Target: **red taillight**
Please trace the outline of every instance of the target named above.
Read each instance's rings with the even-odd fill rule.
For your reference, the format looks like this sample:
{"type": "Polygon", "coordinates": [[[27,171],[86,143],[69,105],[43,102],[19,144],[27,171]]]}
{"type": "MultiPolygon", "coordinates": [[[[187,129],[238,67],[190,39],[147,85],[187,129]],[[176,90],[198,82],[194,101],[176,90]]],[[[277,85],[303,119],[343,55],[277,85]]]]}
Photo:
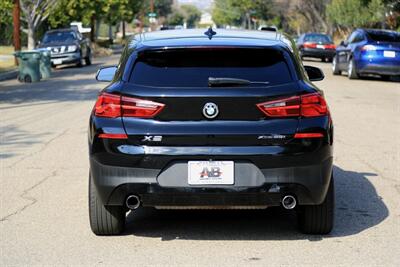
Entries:
{"type": "Polygon", "coordinates": [[[300,97],[296,96],[294,97],[266,102],[258,104],[256,106],[268,116],[271,117],[280,117],[299,116],[300,114],[300,97]]]}
{"type": "Polygon", "coordinates": [[[151,101],[128,97],[112,94],[106,93],[102,93],[98,98],[95,105],[94,110],[96,116],[109,118],[124,117],[150,118],[155,116],[163,109],[165,105],[151,101]]]}
{"type": "Polygon", "coordinates": [[[113,118],[120,117],[121,113],[120,96],[107,93],[103,93],[101,94],[100,94],[95,104],[94,111],[96,116],[101,117],[113,118]]]}
{"type": "Polygon", "coordinates": [[[302,95],[301,98],[301,116],[306,117],[312,117],[323,116],[328,114],[328,108],[325,99],[321,95],[317,93],[313,93],[313,94],[302,95]]]}
{"type": "Polygon", "coordinates": [[[160,103],[153,102],[153,101],[138,99],[137,98],[125,97],[123,95],[121,102],[122,112],[122,116],[125,117],[151,118],[157,115],[163,109],[165,105],[160,103]]]}
{"type": "Polygon", "coordinates": [[[294,138],[298,139],[309,138],[322,138],[323,136],[323,134],[321,133],[296,133],[294,136],[294,138]]]}
{"type": "Polygon", "coordinates": [[[327,44],[323,46],[325,47],[323,48],[328,49],[336,49],[336,46],[333,44],[327,44]]]}
{"type": "Polygon", "coordinates": [[[125,134],[118,134],[110,133],[106,134],[108,133],[102,133],[104,134],[99,134],[99,138],[110,139],[126,139],[129,137],[125,134]]]}
{"type": "Polygon", "coordinates": [[[306,42],[303,44],[304,49],[305,48],[316,48],[317,46],[317,44],[316,43],[306,42]]]}
{"type": "Polygon", "coordinates": [[[373,45],[365,45],[361,47],[361,51],[373,51],[377,50],[377,47],[373,45]]]}
{"type": "Polygon", "coordinates": [[[265,103],[256,104],[258,108],[269,117],[291,117],[295,116],[312,117],[323,116],[328,114],[328,108],[325,99],[320,94],[316,93],[309,94],[276,100],[264,102],[265,103]]]}

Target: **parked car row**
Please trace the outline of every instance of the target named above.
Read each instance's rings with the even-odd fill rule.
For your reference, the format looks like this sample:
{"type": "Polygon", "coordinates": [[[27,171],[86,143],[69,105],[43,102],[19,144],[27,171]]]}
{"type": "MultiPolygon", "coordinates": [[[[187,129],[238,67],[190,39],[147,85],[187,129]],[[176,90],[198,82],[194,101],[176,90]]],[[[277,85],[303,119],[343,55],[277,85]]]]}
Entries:
{"type": "Polygon", "coordinates": [[[319,58],[323,61],[328,62],[332,62],[332,70],[334,75],[339,75],[345,71],[350,79],[355,79],[361,76],[368,75],[379,75],[385,79],[389,79],[393,76],[400,77],[400,33],[395,31],[372,29],[357,29],[351,33],[347,39],[343,41],[336,47],[329,35],[318,33],[306,33],[297,38],[297,45],[301,58],[306,57],[319,58]]]}

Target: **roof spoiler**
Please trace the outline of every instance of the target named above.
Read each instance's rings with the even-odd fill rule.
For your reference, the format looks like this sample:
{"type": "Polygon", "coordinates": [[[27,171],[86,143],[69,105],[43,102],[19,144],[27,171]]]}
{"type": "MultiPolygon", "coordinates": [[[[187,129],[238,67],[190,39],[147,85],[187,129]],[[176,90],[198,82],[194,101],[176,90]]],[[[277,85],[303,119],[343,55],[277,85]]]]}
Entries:
{"type": "Polygon", "coordinates": [[[274,26],[264,26],[259,29],[262,31],[268,31],[277,32],[277,28],[274,26]]]}

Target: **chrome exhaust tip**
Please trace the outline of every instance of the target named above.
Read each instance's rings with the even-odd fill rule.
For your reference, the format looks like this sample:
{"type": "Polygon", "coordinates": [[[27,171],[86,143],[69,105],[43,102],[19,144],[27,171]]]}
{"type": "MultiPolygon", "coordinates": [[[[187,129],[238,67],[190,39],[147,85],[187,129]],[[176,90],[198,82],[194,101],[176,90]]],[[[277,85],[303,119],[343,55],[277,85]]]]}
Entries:
{"type": "Polygon", "coordinates": [[[125,203],[126,203],[127,208],[132,209],[130,210],[134,210],[138,208],[139,207],[141,203],[139,197],[135,195],[131,195],[129,196],[128,196],[125,203]]]}
{"type": "Polygon", "coordinates": [[[294,196],[290,195],[287,195],[283,197],[281,202],[283,207],[288,210],[294,209],[296,207],[297,203],[297,202],[294,196]]]}

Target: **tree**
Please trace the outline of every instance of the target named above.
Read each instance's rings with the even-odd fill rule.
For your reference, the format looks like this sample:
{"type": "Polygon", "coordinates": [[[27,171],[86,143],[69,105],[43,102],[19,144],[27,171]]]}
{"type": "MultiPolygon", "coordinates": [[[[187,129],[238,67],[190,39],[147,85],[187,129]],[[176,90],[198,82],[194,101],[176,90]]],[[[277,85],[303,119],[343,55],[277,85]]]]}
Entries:
{"type": "MultiPolygon", "coordinates": [[[[52,27],[67,27],[71,21],[80,21],[86,24],[90,24],[91,28],[91,40],[95,42],[95,36],[96,22],[102,19],[110,10],[110,8],[114,0],[58,0],[58,5],[49,17],[49,22],[52,27]]],[[[117,14],[119,12],[114,12],[117,14]]]]}
{"type": "Polygon", "coordinates": [[[24,19],[27,24],[28,45],[28,49],[34,49],[36,45],[36,37],[35,33],[39,26],[47,19],[51,12],[56,6],[57,0],[20,0],[20,5],[22,12],[24,16],[24,19]]]}
{"type": "Polygon", "coordinates": [[[294,9],[292,13],[298,20],[305,22],[305,25],[303,25],[303,31],[309,31],[330,33],[332,32],[332,28],[326,17],[326,7],[330,2],[332,0],[299,0],[294,3],[294,9]]]}
{"type": "Polygon", "coordinates": [[[273,0],[215,0],[213,9],[212,13],[214,22],[218,25],[241,25],[247,28],[252,28],[251,19],[268,20],[273,18],[275,16],[273,15],[274,5],[273,0]]]}
{"type": "Polygon", "coordinates": [[[11,0],[1,0],[0,3],[0,25],[4,25],[11,24],[12,22],[12,15],[11,15],[13,7],[13,1],[11,0]]]}
{"type": "Polygon", "coordinates": [[[4,45],[8,45],[12,43],[12,29],[13,29],[12,25],[13,19],[12,21],[13,1],[11,0],[0,0],[0,44],[4,45]]]}
{"type": "Polygon", "coordinates": [[[327,6],[327,10],[328,18],[337,26],[349,30],[353,28],[362,27],[372,27],[384,20],[384,12],[385,8],[381,0],[334,0],[327,6]]]}
{"type": "Polygon", "coordinates": [[[181,9],[188,28],[194,28],[201,18],[201,12],[196,6],[192,5],[186,5],[188,4],[184,5],[181,5],[180,8],[181,9]]]}
{"type": "Polygon", "coordinates": [[[170,25],[176,26],[177,25],[183,25],[184,23],[185,18],[182,12],[178,9],[177,9],[173,11],[173,13],[168,16],[167,23],[170,25]]]}
{"type": "Polygon", "coordinates": [[[212,11],[212,17],[213,21],[218,25],[216,26],[235,25],[239,25],[241,22],[241,13],[240,13],[238,8],[233,6],[232,5],[232,1],[230,0],[215,0],[214,5],[212,11]]]}

